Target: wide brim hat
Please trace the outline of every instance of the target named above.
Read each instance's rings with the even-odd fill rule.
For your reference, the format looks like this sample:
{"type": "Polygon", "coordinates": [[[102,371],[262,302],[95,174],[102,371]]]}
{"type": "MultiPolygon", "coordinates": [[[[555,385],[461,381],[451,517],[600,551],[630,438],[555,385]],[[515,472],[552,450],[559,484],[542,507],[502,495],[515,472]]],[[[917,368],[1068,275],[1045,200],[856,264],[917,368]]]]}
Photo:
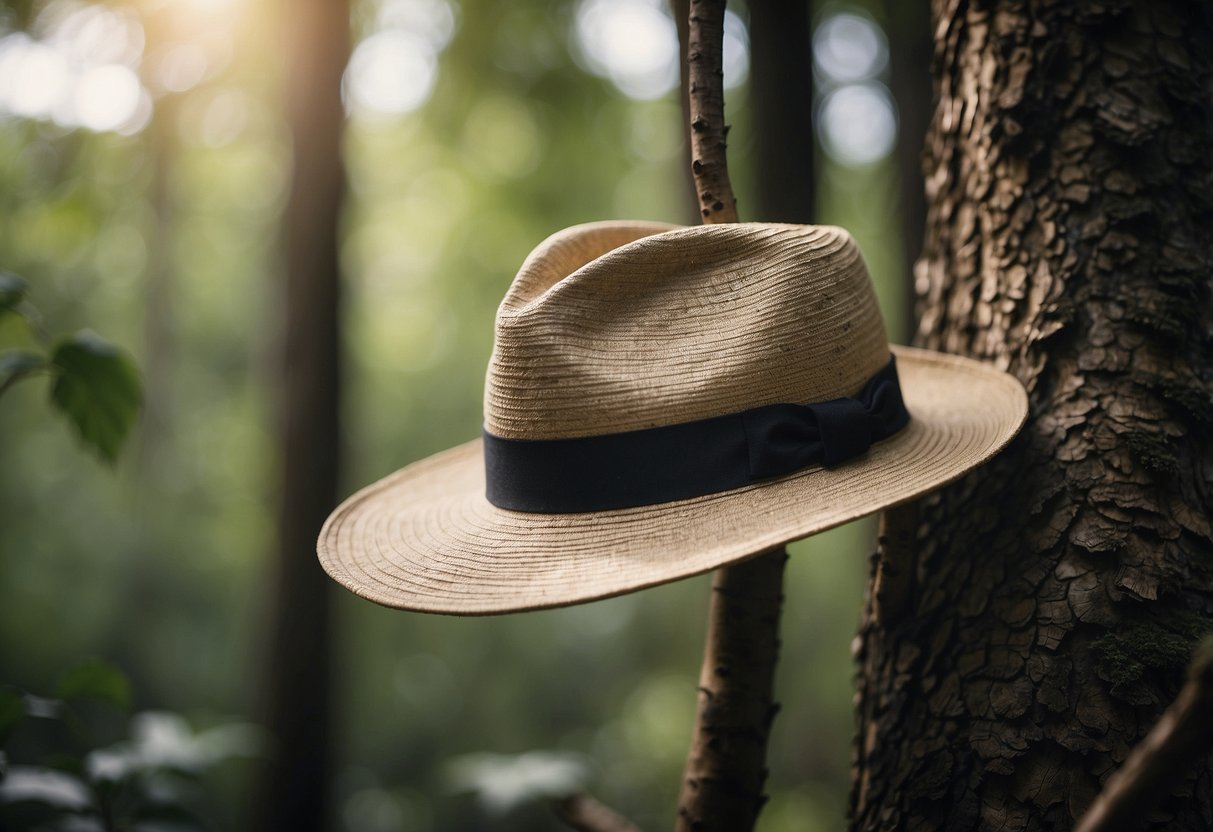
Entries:
{"type": "Polygon", "coordinates": [[[844,230],[826,226],[727,224],[682,228],[656,223],[612,222],[576,226],[549,237],[525,261],[498,311],[495,345],[486,380],[484,436],[403,468],[354,494],[332,513],[318,539],[319,560],[332,578],[361,597],[392,608],[475,616],[556,607],[618,595],[705,572],[921,496],[965,474],[1000,451],[1027,418],[1027,394],[1015,378],[987,365],[952,355],[889,345],[865,265],[852,239],[844,230]],[[854,425],[861,422],[864,439],[840,457],[830,442],[854,445],[854,425]],[[868,429],[864,407],[883,410],[868,429]],[[783,464],[790,443],[804,458],[783,464]]]}

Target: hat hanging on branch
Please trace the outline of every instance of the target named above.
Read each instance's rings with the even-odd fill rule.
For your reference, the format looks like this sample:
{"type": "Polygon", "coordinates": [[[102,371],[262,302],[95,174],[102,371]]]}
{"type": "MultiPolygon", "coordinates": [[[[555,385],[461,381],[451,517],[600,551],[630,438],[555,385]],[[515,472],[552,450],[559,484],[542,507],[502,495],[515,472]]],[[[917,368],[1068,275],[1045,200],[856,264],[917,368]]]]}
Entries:
{"type": "Polygon", "coordinates": [[[966,358],[889,345],[866,268],[851,235],[836,227],[733,223],[684,228],[645,222],[609,222],[576,226],[549,237],[526,259],[500,307],[486,383],[483,437],[415,463],[353,495],[332,514],[317,541],[320,561],[332,578],[362,597],[387,606],[430,612],[476,615],[555,607],[608,597],[699,574],[917,497],[980,465],[1007,444],[1027,418],[1027,395],[1014,377],[966,358]]]}

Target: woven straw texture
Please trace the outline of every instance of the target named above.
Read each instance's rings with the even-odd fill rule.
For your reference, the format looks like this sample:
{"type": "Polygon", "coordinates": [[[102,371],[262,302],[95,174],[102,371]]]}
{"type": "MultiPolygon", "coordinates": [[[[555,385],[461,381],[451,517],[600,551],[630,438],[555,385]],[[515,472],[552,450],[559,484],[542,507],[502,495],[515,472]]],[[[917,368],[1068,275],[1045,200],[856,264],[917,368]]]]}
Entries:
{"type": "Polygon", "coordinates": [[[889,360],[887,338],[864,263],[849,233],[835,227],[750,224],[732,224],[668,230],[663,225],[604,223],[570,228],[550,238],[528,259],[500,308],[486,386],[485,428],[506,438],[549,439],[620,432],[697,420],[773,403],[825,401],[854,393],[889,360]]]}
{"type": "Polygon", "coordinates": [[[895,354],[910,425],[839,468],[805,470],[781,479],[678,502],[593,513],[550,515],[505,511],[486,502],[481,442],[476,440],[409,466],[352,496],[330,516],[317,542],[321,563],[333,578],[360,596],[390,607],[457,614],[487,614],[560,606],[616,595],[710,570],[921,495],[976,467],[1008,443],[1026,418],[1027,396],[1015,378],[967,359],[888,345],[862,257],[846,231],[830,227],[742,224],[677,228],[649,223],[599,223],[571,228],[546,240],[524,264],[500,308],[485,394],[485,428],[499,436],[536,439],[591,435],[680,423],[772,403],[822,401],[854,393],[895,354]]]}

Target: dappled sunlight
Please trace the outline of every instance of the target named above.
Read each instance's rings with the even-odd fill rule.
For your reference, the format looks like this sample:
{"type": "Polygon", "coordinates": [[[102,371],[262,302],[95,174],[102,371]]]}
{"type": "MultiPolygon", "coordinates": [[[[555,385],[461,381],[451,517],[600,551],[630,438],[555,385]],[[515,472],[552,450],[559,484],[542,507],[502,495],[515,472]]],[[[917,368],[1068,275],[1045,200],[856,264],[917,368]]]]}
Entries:
{"type": "Polygon", "coordinates": [[[884,32],[872,18],[855,7],[841,6],[828,13],[815,31],[813,40],[815,77],[820,97],[817,107],[817,121],[819,139],[828,157],[841,165],[855,167],[873,164],[891,154],[897,135],[897,117],[891,94],[881,78],[888,66],[888,44],[884,32]]]}
{"type": "Polygon", "coordinates": [[[870,79],[884,70],[888,62],[888,44],[884,33],[869,16],[846,11],[842,11],[827,16],[814,32],[813,43],[813,59],[818,72],[835,82],[850,82],[870,79]]]}
{"type": "Polygon", "coordinates": [[[359,44],[351,57],[346,76],[347,101],[354,114],[396,115],[412,111],[425,102],[433,88],[437,70],[437,58],[423,40],[407,32],[386,31],[373,34],[359,44]]]}
{"type": "Polygon", "coordinates": [[[109,64],[91,68],[82,73],[76,84],[73,103],[75,116],[81,126],[99,132],[112,130],[127,133],[139,132],[151,118],[151,104],[150,99],[133,70],[120,64],[109,64]]]}
{"type": "Polygon", "coordinates": [[[197,85],[215,70],[218,63],[201,42],[172,43],[153,51],[149,61],[145,55],[147,33],[135,8],[56,0],[47,4],[35,20],[31,33],[13,32],[0,37],[0,113],[50,121],[66,129],[81,127],[96,132],[138,133],[151,122],[154,93],[181,93],[197,85]]]}
{"type": "MultiPolygon", "coordinates": [[[[574,25],[574,57],[589,71],[612,82],[622,93],[633,99],[648,100],[663,97],[677,88],[679,83],[679,50],[677,30],[667,4],[658,0],[582,0],[578,3],[574,25]]],[[[723,51],[724,84],[726,88],[738,87],[745,82],[749,72],[748,41],[745,23],[730,10],[726,13],[723,51]]]]}
{"type": "Polygon", "coordinates": [[[576,17],[576,41],[590,71],[609,79],[625,94],[636,99],[652,99],[666,94],[677,86],[679,77],[677,30],[664,4],[644,0],[586,0],[579,4],[576,17]]]}
{"type": "Polygon", "coordinates": [[[160,52],[153,68],[153,78],[157,87],[164,92],[175,93],[185,92],[202,82],[206,77],[210,69],[210,63],[205,49],[197,43],[181,43],[167,47],[160,52]]]}
{"type": "Polygon", "coordinates": [[[891,151],[895,142],[897,125],[890,94],[884,85],[872,83],[853,83],[832,90],[823,97],[819,110],[821,139],[826,152],[836,161],[844,165],[855,166],[873,163],[887,156],[891,151]]]}
{"type": "Polygon", "coordinates": [[[145,44],[145,32],[134,11],[126,8],[110,8],[103,5],[58,0],[47,5],[37,21],[36,29],[45,33],[45,41],[64,54],[72,63],[83,66],[118,63],[134,68],[138,66],[145,44]]]}
{"type": "Polygon", "coordinates": [[[66,56],[48,45],[35,41],[21,32],[0,38],[0,102],[9,113],[29,118],[48,119],[57,115],[61,120],[70,123],[70,114],[64,111],[72,91],[74,78],[66,56]]]}
{"type": "Polygon", "coordinates": [[[455,7],[447,0],[384,0],[379,5],[373,31],[354,47],[345,75],[343,92],[350,116],[376,118],[397,116],[416,110],[429,98],[437,78],[439,56],[453,37],[456,26],[455,7]]]}
{"type": "Polygon", "coordinates": [[[176,6],[149,12],[152,25],[174,35],[148,47],[147,21],[140,16],[140,5],[114,7],[71,0],[52,0],[38,14],[30,33],[16,32],[0,36],[0,113],[52,121],[64,128],[82,127],[97,132],[139,133],[151,120],[154,95],[184,93],[214,75],[230,60],[229,26],[234,25],[232,0],[189,0],[176,6]]]}

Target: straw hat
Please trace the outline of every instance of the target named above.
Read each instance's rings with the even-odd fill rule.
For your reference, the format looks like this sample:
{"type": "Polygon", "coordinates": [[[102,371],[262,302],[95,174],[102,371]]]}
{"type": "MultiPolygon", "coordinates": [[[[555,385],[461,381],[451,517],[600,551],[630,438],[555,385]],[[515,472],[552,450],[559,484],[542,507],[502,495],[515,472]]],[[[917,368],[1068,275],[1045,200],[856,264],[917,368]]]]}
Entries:
{"type": "Polygon", "coordinates": [[[410,465],[353,495],[331,514],[318,539],[319,560],[331,577],[363,598],[391,607],[456,614],[488,614],[561,606],[612,596],[711,570],[908,500],[958,478],[1004,448],[1026,420],[1027,396],[1015,378],[969,359],[889,345],[865,265],[850,235],[835,227],[727,223],[683,228],[640,221],[578,225],[547,238],[526,260],[500,306],[485,392],[483,437],[410,465]]]}

